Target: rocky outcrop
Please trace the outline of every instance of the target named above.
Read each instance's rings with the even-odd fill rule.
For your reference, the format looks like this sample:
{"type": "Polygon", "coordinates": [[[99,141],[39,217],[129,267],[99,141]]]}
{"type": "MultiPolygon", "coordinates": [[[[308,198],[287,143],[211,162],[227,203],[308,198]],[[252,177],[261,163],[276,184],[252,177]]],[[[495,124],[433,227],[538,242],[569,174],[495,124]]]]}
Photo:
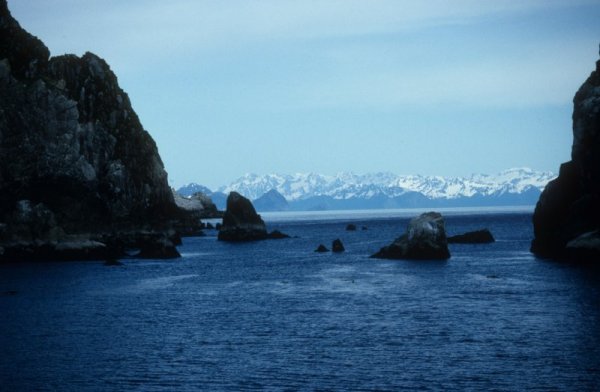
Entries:
{"type": "Polygon", "coordinates": [[[184,197],[182,196],[174,190],[172,190],[175,203],[179,208],[192,213],[200,219],[221,218],[223,217],[223,212],[218,210],[216,206],[212,201],[210,197],[201,192],[197,192],[189,197],[184,197]]]}
{"type": "Polygon", "coordinates": [[[246,198],[235,192],[231,192],[227,199],[227,207],[223,217],[223,221],[218,234],[218,239],[222,241],[233,241],[231,242],[262,240],[267,239],[267,233],[266,226],[260,215],[257,214],[251,202],[246,198]]]}
{"type": "Polygon", "coordinates": [[[574,96],[572,160],[561,165],[559,176],[548,184],[539,199],[533,216],[534,236],[530,250],[539,257],[570,260],[600,260],[600,241],[592,240],[600,228],[600,61],[597,61],[596,68],[574,96]]]}
{"type": "Polygon", "coordinates": [[[434,212],[427,212],[411,220],[408,225],[407,232],[397,239],[390,245],[382,248],[379,252],[371,256],[372,258],[393,259],[439,260],[444,260],[450,258],[450,254],[448,248],[444,220],[441,214],[434,212]]]}
{"type": "Polygon", "coordinates": [[[344,252],[345,250],[345,248],[341,240],[339,239],[335,239],[332,243],[332,252],[337,253],[344,252]]]}
{"type": "MultiPolygon", "coordinates": [[[[5,0],[0,1],[0,246],[3,250],[0,260],[33,259],[100,258],[120,252],[122,248],[136,245],[139,231],[152,232],[158,247],[170,240],[168,232],[178,215],[165,171],[154,141],[142,126],[126,94],[119,86],[116,77],[106,62],[90,52],[82,56],[66,55],[50,58],[48,50],[40,40],[23,30],[10,14],[5,0]]],[[[170,258],[175,252],[164,252],[170,258]]]]}
{"type": "Polygon", "coordinates": [[[200,192],[198,192],[189,197],[183,197],[174,190],[172,190],[175,203],[179,209],[178,213],[179,217],[174,224],[174,227],[181,236],[203,236],[202,228],[207,228],[209,227],[201,222],[202,219],[219,218],[223,217],[223,212],[217,210],[216,206],[208,196],[200,192]]]}
{"type": "Polygon", "coordinates": [[[487,229],[482,229],[480,230],[473,231],[458,235],[448,237],[447,239],[448,243],[478,244],[485,243],[489,243],[496,242],[491,232],[487,229]]]}

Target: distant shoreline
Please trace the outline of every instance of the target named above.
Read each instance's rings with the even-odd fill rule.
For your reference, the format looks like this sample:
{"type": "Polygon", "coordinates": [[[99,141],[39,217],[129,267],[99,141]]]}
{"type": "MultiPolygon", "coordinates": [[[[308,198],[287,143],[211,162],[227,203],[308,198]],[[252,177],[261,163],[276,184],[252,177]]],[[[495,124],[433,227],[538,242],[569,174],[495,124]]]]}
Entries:
{"type": "Polygon", "coordinates": [[[384,209],[344,210],[310,211],[292,211],[262,212],[258,211],[266,222],[301,221],[308,221],[347,220],[347,221],[364,219],[407,218],[413,217],[425,212],[434,210],[441,213],[446,216],[459,215],[476,215],[520,213],[533,213],[535,205],[524,205],[522,206],[503,206],[481,207],[456,207],[434,208],[418,208],[384,209]]]}

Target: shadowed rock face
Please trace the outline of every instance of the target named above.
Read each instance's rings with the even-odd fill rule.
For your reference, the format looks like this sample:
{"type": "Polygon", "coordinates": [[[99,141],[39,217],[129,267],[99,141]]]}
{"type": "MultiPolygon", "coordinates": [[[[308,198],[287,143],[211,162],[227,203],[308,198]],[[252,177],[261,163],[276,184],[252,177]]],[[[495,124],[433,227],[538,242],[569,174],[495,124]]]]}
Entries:
{"type": "Polygon", "coordinates": [[[548,184],[537,203],[533,218],[534,234],[531,251],[540,257],[587,261],[600,260],[600,249],[599,242],[590,239],[597,237],[597,232],[600,228],[600,61],[597,61],[595,70],[580,88],[574,98],[572,160],[561,165],[559,176],[548,184]]]}
{"type": "Polygon", "coordinates": [[[222,241],[246,241],[263,240],[267,238],[266,226],[260,215],[257,214],[251,202],[246,198],[235,192],[231,192],[227,199],[227,207],[223,217],[223,221],[217,238],[222,241]]]}
{"type": "Polygon", "coordinates": [[[152,138],[143,128],[126,94],[119,86],[116,77],[104,60],[89,52],[81,57],[70,55],[49,58],[49,51],[40,40],[23,30],[10,14],[5,0],[0,0],[0,247],[14,258],[62,258],[59,243],[69,243],[69,255],[76,254],[74,243],[81,240],[88,250],[82,258],[95,258],[112,247],[91,246],[85,241],[124,242],[125,246],[134,245],[139,230],[161,233],[159,243],[166,243],[167,230],[178,213],[157,148],[152,138]],[[45,251],[36,251],[42,244],[45,251]],[[20,252],[14,245],[19,242],[20,252]]]}
{"type": "Polygon", "coordinates": [[[441,214],[434,212],[429,212],[412,219],[409,223],[406,233],[397,239],[390,245],[382,248],[379,252],[371,256],[372,258],[393,259],[437,260],[444,260],[450,258],[450,254],[447,245],[444,220],[441,214]]]}

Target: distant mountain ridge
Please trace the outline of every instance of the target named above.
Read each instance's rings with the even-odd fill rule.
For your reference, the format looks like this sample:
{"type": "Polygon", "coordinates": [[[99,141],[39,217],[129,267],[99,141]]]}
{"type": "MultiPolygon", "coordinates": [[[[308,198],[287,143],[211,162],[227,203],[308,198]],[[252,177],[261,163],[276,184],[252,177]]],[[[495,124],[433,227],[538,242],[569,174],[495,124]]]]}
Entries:
{"type": "Polygon", "coordinates": [[[533,205],[548,182],[557,176],[551,172],[540,172],[525,168],[516,168],[504,171],[494,175],[476,174],[466,177],[454,177],[407,175],[398,175],[391,173],[374,173],[362,175],[351,173],[340,173],[332,176],[310,173],[301,173],[292,175],[272,174],[265,175],[247,174],[231,183],[218,189],[218,193],[226,194],[235,190],[251,200],[261,199],[261,211],[282,210],[275,206],[271,206],[265,201],[274,199],[282,206],[281,199],[272,192],[275,191],[290,204],[284,209],[302,210],[353,209],[427,207],[524,205],[533,205]],[[262,197],[270,192],[270,198],[262,197]]]}

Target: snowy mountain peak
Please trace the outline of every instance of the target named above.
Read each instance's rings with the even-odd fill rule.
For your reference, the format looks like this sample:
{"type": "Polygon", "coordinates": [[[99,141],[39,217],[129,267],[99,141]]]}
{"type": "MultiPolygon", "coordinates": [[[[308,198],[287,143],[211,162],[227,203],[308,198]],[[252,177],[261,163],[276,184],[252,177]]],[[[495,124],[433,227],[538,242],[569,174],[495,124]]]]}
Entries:
{"type": "Polygon", "coordinates": [[[313,197],[326,196],[337,200],[360,199],[370,199],[377,197],[395,198],[411,192],[417,192],[430,199],[454,199],[478,195],[489,196],[508,194],[519,194],[534,189],[540,191],[556,176],[551,172],[540,172],[527,168],[512,168],[494,175],[474,174],[468,177],[453,177],[410,175],[398,175],[387,172],[371,173],[360,175],[349,172],[342,172],[331,176],[312,173],[297,173],[292,175],[280,174],[269,174],[265,175],[247,174],[230,184],[219,189],[223,193],[236,191],[253,200],[274,189],[290,201],[307,199],[313,197]]]}

